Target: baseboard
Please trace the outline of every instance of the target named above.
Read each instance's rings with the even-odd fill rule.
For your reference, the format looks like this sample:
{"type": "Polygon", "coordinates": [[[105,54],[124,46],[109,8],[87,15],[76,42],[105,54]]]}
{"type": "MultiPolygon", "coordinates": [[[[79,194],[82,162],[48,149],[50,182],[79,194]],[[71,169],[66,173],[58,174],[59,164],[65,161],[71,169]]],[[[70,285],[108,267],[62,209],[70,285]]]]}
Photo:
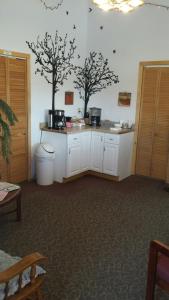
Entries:
{"type": "Polygon", "coordinates": [[[90,175],[106,179],[112,181],[117,181],[117,182],[119,181],[119,177],[118,176],[114,176],[102,173],[97,172],[95,171],[89,170],[84,172],[83,172],[73,176],[67,178],[63,178],[63,183],[65,183],[73,181],[87,175],[90,175]]]}
{"type": "Polygon", "coordinates": [[[110,175],[102,173],[101,173],[94,171],[90,170],[89,169],[88,174],[98,177],[113,181],[119,181],[119,177],[117,176],[110,175]]]}
{"type": "Polygon", "coordinates": [[[63,183],[65,183],[73,181],[82,177],[89,174],[87,173],[90,171],[87,171],[80,173],[76,175],[66,178],[64,176],[63,181],[63,183]]]}

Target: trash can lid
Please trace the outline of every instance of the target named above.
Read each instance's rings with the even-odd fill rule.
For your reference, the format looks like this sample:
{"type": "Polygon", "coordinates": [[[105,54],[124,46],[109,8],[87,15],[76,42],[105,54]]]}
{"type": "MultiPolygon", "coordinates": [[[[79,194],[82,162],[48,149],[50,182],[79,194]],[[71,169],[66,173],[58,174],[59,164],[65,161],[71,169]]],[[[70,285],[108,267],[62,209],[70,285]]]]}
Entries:
{"type": "Polygon", "coordinates": [[[53,157],[53,156],[55,152],[53,146],[49,144],[45,143],[41,143],[37,148],[36,152],[36,156],[43,157],[53,157]]]}

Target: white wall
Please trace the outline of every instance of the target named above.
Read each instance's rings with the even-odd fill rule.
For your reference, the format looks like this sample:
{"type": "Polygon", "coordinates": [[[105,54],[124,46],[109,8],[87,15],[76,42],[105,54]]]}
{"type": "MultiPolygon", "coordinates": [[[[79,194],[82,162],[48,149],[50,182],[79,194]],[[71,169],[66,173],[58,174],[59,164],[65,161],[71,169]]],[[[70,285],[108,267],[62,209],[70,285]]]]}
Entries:
{"type": "MultiPolygon", "coordinates": [[[[150,6],[144,6],[139,8],[133,12],[126,14],[115,12],[103,12],[89,1],[89,5],[94,10],[89,14],[88,23],[89,28],[88,35],[88,50],[101,51],[104,56],[109,59],[110,66],[119,76],[120,83],[109,88],[99,93],[94,95],[89,103],[89,106],[96,106],[102,108],[102,119],[121,120],[135,120],[135,115],[136,97],[138,77],[138,67],[140,61],[153,60],[169,60],[169,10],[150,6]],[[131,106],[128,108],[118,106],[118,92],[132,92],[132,97],[131,106]],[[116,49],[116,54],[113,54],[113,49],[116,49]],[[103,26],[103,30],[100,30],[100,26],[103,26]]],[[[165,1],[167,5],[167,0],[162,2],[165,4],[165,1]]],[[[157,1],[161,3],[162,1],[157,1]]]]}
{"type": "MultiPolygon", "coordinates": [[[[86,53],[87,24],[88,4],[86,0],[64,0],[62,6],[57,10],[51,11],[45,9],[40,0],[0,0],[0,48],[2,49],[20,52],[29,53],[31,54],[31,124],[32,146],[33,148],[39,141],[40,135],[39,126],[39,122],[44,122],[46,109],[51,109],[52,101],[52,87],[45,80],[39,76],[34,74],[35,71],[34,56],[29,49],[25,41],[35,41],[39,34],[42,38],[46,31],[50,33],[55,33],[56,29],[59,31],[59,34],[64,35],[68,33],[68,39],[75,37],[77,46],[76,55],[81,54],[81,60],[83,60],[86,53]],[[76,30],[73,30],[74,23],[76,26],[76,30]],[[66,11],[70,11],[67,16],[66,11]]],[[[69,78],[65,83],[56,96],[56,108],[61,109],[65,109],[67,115],[77,115],[77,108],[83,106],[82,102],[79,98],[78,93],[75,93],[74,101],[75,105],[73,106],[64,106],[64,92],[67,90],[73,90],[73,79],[69,78]]],[[[45,1],[52,4],[56,2],[54,0],[49,1],[45,1]]],[[[80,63],[79,60],[75,60],[74,63],[80,63]]]]}

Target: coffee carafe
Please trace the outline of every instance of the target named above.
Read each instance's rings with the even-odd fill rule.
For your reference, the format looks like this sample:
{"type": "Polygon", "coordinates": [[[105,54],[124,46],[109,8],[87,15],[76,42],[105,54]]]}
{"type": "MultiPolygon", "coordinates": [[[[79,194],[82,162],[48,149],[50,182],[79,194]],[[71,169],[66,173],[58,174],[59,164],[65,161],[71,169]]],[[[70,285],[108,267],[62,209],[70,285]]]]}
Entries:
{"type": "Polygon", "coordinates": [[[48,127],[50,130],[53,126],[53,115],[52,110],[48,110],[48,121],[47,119],[48,123],[47,121],[48,125],[48,127]]]}
{"type": "Polygon", "coordinates": [[[64,113],[64,110],[55,110],[54,115],[54,129],[64,129],[64,128],[66,125],[64,113]]]}

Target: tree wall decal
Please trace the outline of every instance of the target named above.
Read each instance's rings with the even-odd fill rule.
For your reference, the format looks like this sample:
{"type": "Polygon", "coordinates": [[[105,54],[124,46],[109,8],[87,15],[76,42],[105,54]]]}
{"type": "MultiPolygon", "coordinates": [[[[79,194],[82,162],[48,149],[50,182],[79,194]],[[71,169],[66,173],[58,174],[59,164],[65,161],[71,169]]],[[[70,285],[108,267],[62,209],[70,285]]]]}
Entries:
{"type": "Polygon", "coordinates": [[[74,82],[75,86],[74,86],[79,92],[80,98],[84,100],[84,117],[86,117],[87,112],[87,108],[89,100],[92,95],[101,91],[114,83],[118,83],[119,81],[118,76],[114,74],[114,72],[109,69],[108,63],[108,59],[104,59],[103,55],[94,51],[90,52],[89,56],[85,60],[84,67],[78,66],[75,69],[76,80],[74,82]]]}
{"type": "Polygon", "coordinates": [[[46,32],[44,37],[41,41],[38,36],[36,43],[26,41],[27,45],[36,56],[35,64],[39,65],[36,69],[35,74],[39,73],[40,75],[44,77],[47,82],[52,85],[52,111],[54,116],[55,106],[55,95],[59,90],[60,86],[63,86],[64,81],[68,79],[75,67],[72,63],[72,61],[74,58],[74,53],[76,48],[75,43],[75,39],[68,40],[67,33],[64,38],[60,37],[57,30],[54,37],[46,32]]]}

